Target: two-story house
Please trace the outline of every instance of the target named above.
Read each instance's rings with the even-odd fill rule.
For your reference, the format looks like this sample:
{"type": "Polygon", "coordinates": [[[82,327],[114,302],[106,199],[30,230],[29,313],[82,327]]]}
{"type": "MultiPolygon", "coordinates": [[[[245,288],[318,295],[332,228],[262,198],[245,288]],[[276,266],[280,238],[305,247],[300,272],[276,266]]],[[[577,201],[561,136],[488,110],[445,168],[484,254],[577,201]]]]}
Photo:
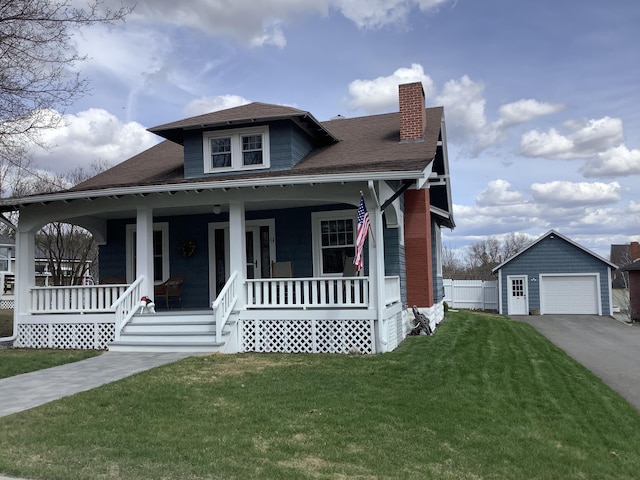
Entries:
{"type": "Polygon", "coordinates": [[[157,126],[149,130],[165,139],[161,143],[66,191],[0,201],[0,211],[18,210],[15,345],[24,347],[103,348],[127,350],[155,350],[378,353],[393,350],[408,332],[407,306],[417,305],[435,324],[443,318],[440,228],[454,228],[443,107],[427,108],[421,83],[399,85],[399,112],[320,122],[309,112],[285,106],[254,103],[157,126]],[[88,229],[100,245],[100,285],[73,287],[39,287],[34,284],[34,237],[39,228],[52,220],[73,223],[88,229]],[[364,199],[371,228],[364,245],[363,268],[356,272],[353,260],[357,249],[358,209],[364,199]],[[140,300],[145,296],[154,299],[156,314],[147,313],[140,300]]]}

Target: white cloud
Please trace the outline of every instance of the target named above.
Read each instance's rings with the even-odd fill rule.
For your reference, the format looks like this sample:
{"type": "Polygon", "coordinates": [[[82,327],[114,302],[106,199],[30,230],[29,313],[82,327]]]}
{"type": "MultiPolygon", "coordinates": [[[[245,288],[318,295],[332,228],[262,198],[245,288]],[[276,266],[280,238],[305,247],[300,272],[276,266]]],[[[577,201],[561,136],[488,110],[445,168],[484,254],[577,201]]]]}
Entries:
{"type": "Polygon", "coordinates": [[[556,113],[564,109],[564,105],[560,104],[553,104],[545,102],[540,102],[534,99],[521,99],[521,100],[507,104],[502,105],[499,109],[499,114],[502,121],[505,126],[513,125],[523,123],[534,119],[541,116],[556,113]]]}
{"type": "Polygon", "coordinates": [[[446,82],[441,93],[436,97],[436,102],[445,106],[446,117],[447,121],[447,130],[455,132],[459,138],[468,139],[472,134],[476,134],[480,132],[487,126],[487,122],[484,109],[486,101],[483,96],[484,84],[480,82],[474,82],[466,74],[459,80],[450,80],[446,82]]]}
{"type": "Polygon", "coordinates": [[[360,28],[379,28],[391,24],[404,24],[409,14],[413,8],[418,8],[422,11],[427,11],[436,9],[440,6],[451,2],[451,0],[333,0],[332,4],[347,18],[352,21],[360,28]]]}
{"type": "Polygon", "coordinates": [[[397,111],[398,107],[398,85],[401,84],[415,82],[422,82],[423,87],[427,101],[432,96],[434,89],[433,80],[427,75],[425,75],[423,67],[418,64],[412,64],[410,68],[399,68],[391,75],[384,77],[379,77],[373,80],[354,80],[349,85],[349,92],[352,98],[348,103],[349,108],[354,109],[362,109],[369,113],[378,113],[386,111],[397,111]]]}
{"type": "Polygon", "coordinates": [[[199,98],[192,101],[185,107],[184,112],[186,116],[194,116],[243,105],[250,103],[250,101],[238,95],[222,95],[220,96],[199,98]]]}
{"type": "Polygon", "coordinates": [[[206,33],[238,39],[248,45],[259,46],[271,45],[282,48],[287,44],[283,26],[300,18],[313,15],[328,15],[332,11],[336,11],[354,23],[358,28],[373,29],[395,24],[404,26],[412,9],[419,9],[424,12],[435,9],[453,0],[262,0],[258,2],[241,1],[227,2],[216,0],[193,0],[187,4],[170,0],[127,0],[130,5],[135,3],[136,7],[130,19],[137,22],[158,22],[196,29],[206,33]]]}
{"type": "Polygon", "coordinates": [[[519,150],[522,155],[534,157],[542,157],[562,159],[578,159],[589,158],[620,144],[623,138],[623,131],[622,122],[620,118],[602,117],[604,118],[585,121],[565,122],[564,127],[572,132],[564,135],[553,128],[546,133],[535,130],[529,131],[522,136],[519,150]]]}
{"type": "Polygon", "coordinates": [[[625,145],[620,145],[597,154],[595,158],[589,160],[581,170],[585,177],[610,177],[634,175],[640,175],[640,149],[629,150],[625,145]]]}
{"type": "MultiPolygon", "coordinates": [[[[434,105],[444,105],[446,114],[448,137],[451,142],[469,144],[469,153],[474,156],[489,147],[503,143],[507,138],[507,128],[546,115],[560,111],[564,105],[541,102],[533,99],[525,99],[503,105],[499,110],[500,118],[492,122],[488,121],[485,110],[486,102],[484,95],[485,86],[482,82],[474,81],[467,75],[446,82],[438,95],[433,81],[424,71],[422,65],[415,63],[408,68],[399,68],[393,74],[370,80],[357,79],[349,84],[350,99],[347,105],[352,109],[361,109],[369,113],[377,113],[387,111],[396,111],[398,107],[398,84],[421,81],[425,90],[427,106],[434,105]]],[[[547,142],[539,141],[543,146],[548,147],[547,142]]]]}
{"type": "Polygon", "coordinates": [[[37,148],[32,152],[35,161],[40,168],[59,173],[65,173],[83,165],[89,166],[95,161],[113,164],[120,162],[158,143],[158,137],[151,133],[146,131],[144,127],[136,122],[123,123],[114,115],[103,109],[92,108],[74,115],[63,115],[63,126],[43,132],[42,139],[51,148],[47,151],[37,148]]]}
{"type": "Polygon", "coordinates": [[[535,201],[543,204],[552,205],[555,207],[569,207],[593,205],[611,204],[620,201],[622,192],[622,186],[617,182],[606,183],[596,182],[591,183],[583,182],[553,181],[546,183],[535,183],[531,185],[532,197],[535,201]]]}
{"type": "Polygon", "coordinates": [[[523,202],[523,196],[518,192],[511,189],[511,184],[504,180],[499,179],[488,182],[488,188],[479,193],[476,199],[476,203],[481,206],[501,206],[519,204],[523,202]]]}
{"type": "Polygon", "coordinates": [[[97,25],[86,29],[73,38],[80,53],[88,56],[90,66],[99,70],[102,75],[110,75],[128,85],[142,86],[150,76],[166,70],[167,60],[172,54],[172,48],[169,36],[159,30],[143,27],[139,25],[135,28],[115,28],[102,25],[97,25]]]}
{"type": "Polygon", "coordinates": [[[570,139],[562,135],[556,130],[552,128],[547,133],[534,130],[525,133],[521,138],[519,152],[526,156],[535,157],[568,158],[567,154],[571,151],[573,144],[570,139]]]}
{"type": "Polygon", "coordinates": [[[238,1],[234,2],[223,2],[215,0],[195,0],[187,4],[170,0],[137,0],[132,20],[142,23],[147,22],[169,24],[198,30],[206,34],[236,39],[248,45],[260,46],[267,45],[282,47],[287,43],[281,25],[303,15],[328,14],[328,2],[309,0],[268,0],[257,2],[238,1]]]}

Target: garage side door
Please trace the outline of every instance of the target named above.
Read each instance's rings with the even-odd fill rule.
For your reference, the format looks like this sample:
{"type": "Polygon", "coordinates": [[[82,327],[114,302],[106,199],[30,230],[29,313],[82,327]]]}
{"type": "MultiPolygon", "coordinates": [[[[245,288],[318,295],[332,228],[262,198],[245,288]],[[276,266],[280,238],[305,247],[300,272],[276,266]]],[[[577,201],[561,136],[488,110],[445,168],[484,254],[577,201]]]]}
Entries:
{"type": "Polygon", "coordinates": [[[542,276],[541,283],[540,299],[541,303],[541,313],[548,314],[599,314],[599,301],[596,275],[583,275],[579,276],[542,276]]]}

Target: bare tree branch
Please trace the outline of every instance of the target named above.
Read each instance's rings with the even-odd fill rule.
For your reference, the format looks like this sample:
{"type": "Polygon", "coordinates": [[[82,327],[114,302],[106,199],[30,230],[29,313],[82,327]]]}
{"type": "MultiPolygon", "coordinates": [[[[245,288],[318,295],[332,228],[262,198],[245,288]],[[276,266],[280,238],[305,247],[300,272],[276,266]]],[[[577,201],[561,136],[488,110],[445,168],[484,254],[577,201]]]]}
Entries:
{"type": "MultiPolygon", "coordinates": [[[[57,127],[66,108],[89,91],[88,81],[76,71],[77,64],[87,60],[76,51],[72,43],[72,35],[81,28],[97,24],[110,24],[124,20],[132,10],[124,6],[114,9],[106,7],[99,1],[93,0],[83,8],[74,7],[71,0],[3,0],[0,4],[0,163],[20,169],[24,168],[25,144],[36,144],[46,148],[40,135],[43,130],[57,127]]],[[[0,184],[0,193],[5,190],[0,184]]]]}

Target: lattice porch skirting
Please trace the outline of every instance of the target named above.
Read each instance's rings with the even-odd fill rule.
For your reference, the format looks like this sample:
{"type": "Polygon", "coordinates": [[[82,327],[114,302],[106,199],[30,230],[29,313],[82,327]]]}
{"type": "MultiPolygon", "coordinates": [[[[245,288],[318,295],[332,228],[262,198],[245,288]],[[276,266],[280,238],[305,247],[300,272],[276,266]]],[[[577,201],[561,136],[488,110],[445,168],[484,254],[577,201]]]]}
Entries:
{"type": "Polygon", "coordinates": [[[11,299],[3,299],[1,300],[0,301],[0,309],[14,309],[14,307],[15,301],[11,299]]]}
{"type": "Polygon", "coordinates": [[[264,320],[242,320],[241,325],[242,351],[246,352],[250,351],[268,353],[348,353],[371,354],[375,352],[374,327],[374,321],[369,319],[347,320],[315,319],[302,319],[264,320]]]}
{"type": "Polygon", "coordinates": [[[14,343],[14,347],[25,348],[79,349],[106,349],[108,344],[114,341],[115,335],[115,326],[113,322],[109,323],[24,323],[18,325],[18,334],[14,343]]]}

